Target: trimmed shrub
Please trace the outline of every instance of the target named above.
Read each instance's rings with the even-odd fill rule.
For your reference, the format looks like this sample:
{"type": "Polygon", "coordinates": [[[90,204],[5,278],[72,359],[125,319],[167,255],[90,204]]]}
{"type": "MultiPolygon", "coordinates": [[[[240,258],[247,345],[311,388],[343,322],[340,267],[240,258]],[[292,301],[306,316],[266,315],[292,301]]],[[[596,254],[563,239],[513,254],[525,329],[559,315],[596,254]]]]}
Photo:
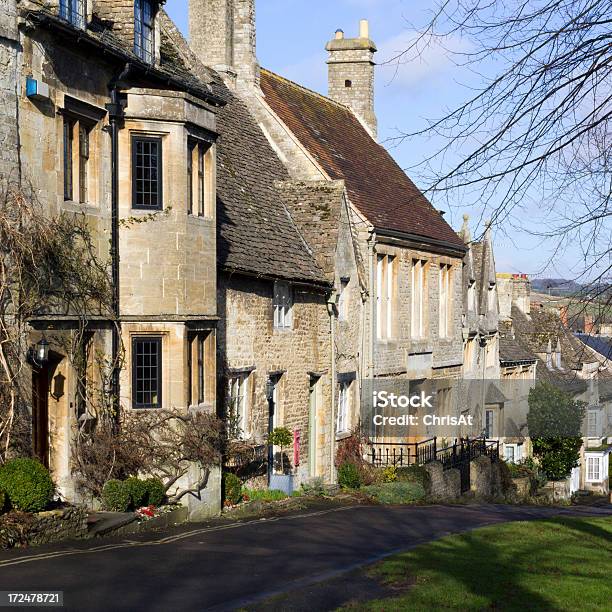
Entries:
{"type": "Polygon", "coordinates": [[[358,489],[361,485],[361,479],[358,467],[352,463],[344,463],[338,467],[338,482],[341,487],[351,489],[358,489]]]}
{"type": "Polygon", "coordinates": [[[368,486],[361,489],[382,504],[411,504],[422,500],[425,496],[425,489],[421,484],[413,482],[394,482],[368,486]]]}
{"type": "Polygon", "coordinates": [[[133,508],[136,509],[144,506],[147,502],[148,487],[144,481],[136,477],[130,477],[124,481],[124,485],[130,497],[133,508]]]}
{"type": "Polygon", "coordinates": [[[157,507],[161,505],[165,497],[165,489],[163,483],[158,478],[150,478],[143,481],[146,489],[146,497],[145,504],[153,505],[157,507]]]}
{"type": "Polygon", "coordinates": [[[106,510],[117,512],[126,512],[129,510],[131,503],[131,499],[129,491],[124,482],[115,479],[111,479],[104,484],[101,497],[103,506],[106,510]]]}
{"type": "Polygon", "coordinates": [[[52,481],[48,470],[39,461],[28,458],[17,458],[9,461],[0,468],[0,487],[6,494],[12,508],[28,512],[38,512],[44,510],[52,500],[55,487],[52,481]]]}
{"type": "Polygon", "coordinates": [[[236,505],[240,502],[242,494],[242,482],[238,476],[230,472],[225,472],[223,475],[223,479],[224,501],[232,505],[236,505]]]}

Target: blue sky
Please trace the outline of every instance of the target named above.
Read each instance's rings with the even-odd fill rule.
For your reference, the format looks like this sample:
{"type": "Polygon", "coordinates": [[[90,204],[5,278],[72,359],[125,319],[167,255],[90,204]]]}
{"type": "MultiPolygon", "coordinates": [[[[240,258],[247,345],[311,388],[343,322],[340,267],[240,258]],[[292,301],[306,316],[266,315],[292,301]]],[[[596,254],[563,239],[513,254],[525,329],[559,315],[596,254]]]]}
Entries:
{"type": "MultiPolygon", "coordinates": [[[[433,0],[257,0],[257,39],[258,55],[261,65],[304,85],[325,94],[327,89],[326,43],[338,28],[344,29],[346,37],[357,36],[360,19],[367,18],[370,22],[370,35],[378,47],[377,61],[381,64],[403,50],[413,35],[413,24],[421,25],[427,20],[428,10],[434,6],[433,0]]],[[[379,125],[379,139],[383,142],[401,132],[415,131],[426,126],[426,120],[442,116],[445,110],[464,100],[470,91],[465,87],[474,82],[472,74],[456,66],[447,50],[439,46],[432,46],[421,58],[399,65],[378,65],[376,79],[376,109],[379,125]]],[[[519,230],[501,231],[497,229],[494,234],[498,271],[517,272],[557,277],[571,277],[571,267],[579,266],[577,251],[567,250],[557,263],[556,269],[549,268],[543,273],[551,251],[532,236],[519,230]]],[[[391,154],[419,185],[419,170],[414,168],[441,142],[424,137],[407,141],[390,148],[391,154]]],[[[183,33],[187,35],[187,0],[168,0],[165,8],[183,33]]],[[[460,227],[463,212],[471,214],[475,223],[480,217],[479,211],[461,207],[458,202],[448,213],[446,219],[456,228],[460,227]]],[[[463,41],[451,41],[455,50],[462,50],[463,41]]]]}

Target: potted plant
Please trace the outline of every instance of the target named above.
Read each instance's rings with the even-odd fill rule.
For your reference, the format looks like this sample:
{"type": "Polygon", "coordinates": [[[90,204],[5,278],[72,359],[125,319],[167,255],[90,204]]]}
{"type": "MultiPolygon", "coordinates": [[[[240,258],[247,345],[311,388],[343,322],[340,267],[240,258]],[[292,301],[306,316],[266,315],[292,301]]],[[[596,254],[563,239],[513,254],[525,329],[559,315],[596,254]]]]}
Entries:
{"type": "Polygon", "coordinates": [[[268,435],[268,444],[272,447],[280,447],[280,474],[274,473],[274,465],[270,466],[269,490],[280,490],[290,496],[293,491],[293,474],[285,474],[284,461],[284,449],[290,446],[293,442],[293,434],[285,427],[277,427],[268,435]]]}

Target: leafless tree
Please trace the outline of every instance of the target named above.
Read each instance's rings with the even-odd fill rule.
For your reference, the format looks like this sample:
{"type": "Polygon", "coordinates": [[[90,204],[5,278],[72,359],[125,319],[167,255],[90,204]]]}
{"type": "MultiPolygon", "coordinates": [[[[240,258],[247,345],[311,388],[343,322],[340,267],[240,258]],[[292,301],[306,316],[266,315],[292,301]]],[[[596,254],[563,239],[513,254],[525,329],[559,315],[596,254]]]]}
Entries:
{"type": "Polygon", "coordinates": [[[577,281],[610,282],[612,262],[611,238],[612,135],[610,131],[612,111],[612,0],[443,0],[407,49],[390,61],[405,64],[423,53],[429,45],[444,45],[464,74],[475,75],[477,87],[470,86],[465,101],[438,118],[430,120],[424,129],[412,134],[401,134],[398,138],[433,136],[443,143],[421,166],[423,182],[432,198],[446,197],[449,205],[472,205],[511,235],[513,229],[531,233],[535,241],[550,244],[550,262],[570,246],[580,245],[582,257],[575,271],[567,271],[577,281]]]}

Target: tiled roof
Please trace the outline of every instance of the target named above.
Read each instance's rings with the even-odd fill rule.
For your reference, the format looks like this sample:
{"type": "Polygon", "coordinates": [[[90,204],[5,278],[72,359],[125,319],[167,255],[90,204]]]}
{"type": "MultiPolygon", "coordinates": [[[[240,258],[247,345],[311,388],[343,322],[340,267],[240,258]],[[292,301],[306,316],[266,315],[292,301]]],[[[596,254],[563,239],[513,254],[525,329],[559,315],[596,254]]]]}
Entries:
{"type": "Polygon", "coordinates": [[[281,194],[274,184],[274,180],[289,180],[289,175],[242,101],[227,91],[228,104],[219,111],[217,123],[220,135],[217,148],[218,162],[217,172],[218,262],[221,267],[263,276],[318,283],[326,283],[324,275],[290,217],[281,194]]]}
{"type": "Polygon", "coordinates": [[[219,74],[199,61],[181,34],[168,17],[162,12],[162,40],[166,41],[165,54],[179,69],[179,74],[187,74],[199,82],[204,82],[215,95],[227,103],[217,111],[217,129],[219,136],[217,143],[217,258],[220,269],[262,277],[283,279],[315,285],[329,286],[325,276],[292,219],[284,201],[284,193],[274,185],[276,181],[286,181],[290,178],[287,171],[243,102],[227,89],[219,74]]]}
{"type": "Polygon", "coordinates": [[[501,336],[499,342],[500,356],[500,360],[502,363],[521,362],[537,362],[537,357],[521,346],[514,338],[501,336]]]}
{"type": "Polygon", "coordinates": [[[463,242],[408,177],[385,149],[374,140],[349,108],[263,69],[261,75],[261,86],[267,103],[315,159],[332,180],[345,180],[350,200],[357,208],[377,229],[416,235],[426,240],[441,241],[463,250],[463,242]]]}
{"type": "Polygon", "coordinates": [[[577,334],[577,337],[588,346],[607,359],[612,359],[612,338],[606,337],[595,336],[588,334],[577,334]]]}

